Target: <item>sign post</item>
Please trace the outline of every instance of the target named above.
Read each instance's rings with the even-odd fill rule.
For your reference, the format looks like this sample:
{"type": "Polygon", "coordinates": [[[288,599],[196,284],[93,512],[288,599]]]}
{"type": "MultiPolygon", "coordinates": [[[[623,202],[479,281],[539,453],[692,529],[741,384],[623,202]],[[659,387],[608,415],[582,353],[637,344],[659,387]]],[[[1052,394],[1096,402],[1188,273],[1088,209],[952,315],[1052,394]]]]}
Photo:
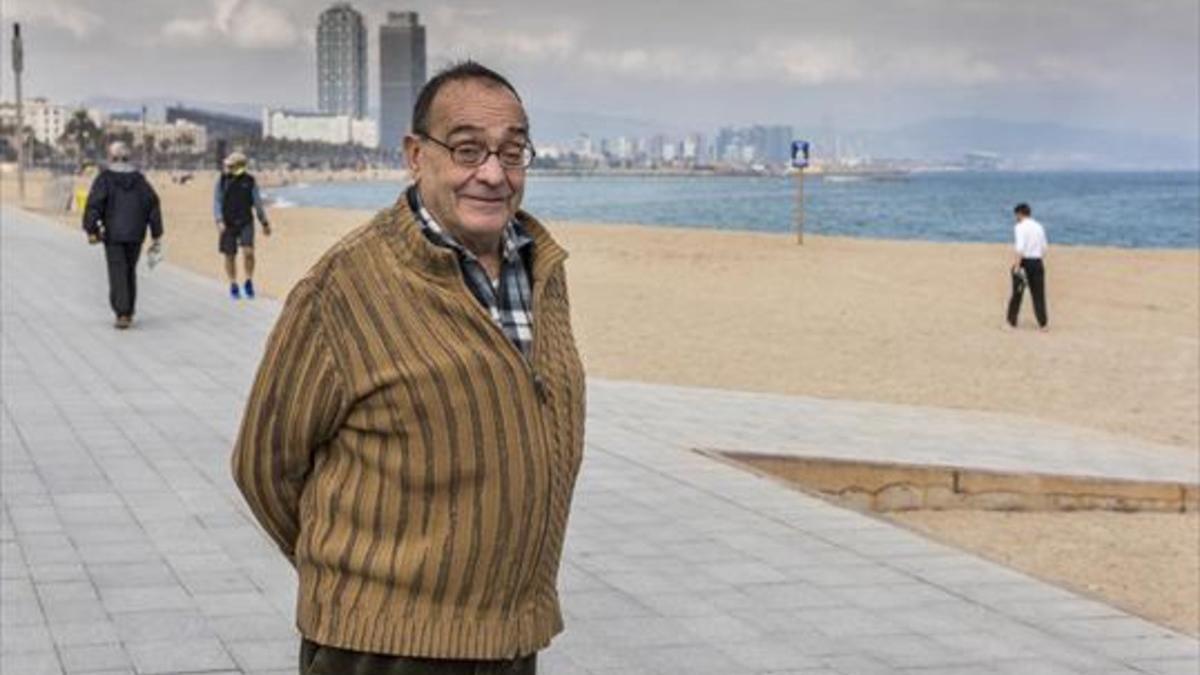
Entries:
{"type": "Polygon", "coordinates": [[[810,145],[808,141],[797,140],[792,142],[791,151],[791,166],[795,169],[796,185],[796,196],[794,214],[794,222],[797,235],[797,245],[803,245],[804,220],[804,169],[809,165],[809,153],[810,145]]]}
{"type": "Polygon", "coordinates": [[[16,110],[16,131],[15,135],[17,156],[18,194],[21,202],[25,200],[23,109],[21,89],[21,76],[23,69],[23,47],[19,22],[13,24],[12,52],[11,62],[14,74],[14,87],[16,110]]]}

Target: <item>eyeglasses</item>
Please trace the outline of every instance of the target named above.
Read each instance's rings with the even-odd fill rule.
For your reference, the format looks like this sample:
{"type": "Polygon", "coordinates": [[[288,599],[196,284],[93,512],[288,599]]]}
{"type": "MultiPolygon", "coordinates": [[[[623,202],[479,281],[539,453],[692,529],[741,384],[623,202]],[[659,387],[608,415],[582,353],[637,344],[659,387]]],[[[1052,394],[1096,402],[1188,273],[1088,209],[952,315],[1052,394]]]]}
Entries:
{"type": "Polygon", "coordinates": [[[425,134],[420,134],[424,138],[447,150],[456,165],[466,168],[476,168],[482,166],[494,154],[505,169],[520,169],[529,168],[536,154],[532,144],[512,141],[503,143],[494,151],[481,142],[469,141],[451,145],[425,134]]]}

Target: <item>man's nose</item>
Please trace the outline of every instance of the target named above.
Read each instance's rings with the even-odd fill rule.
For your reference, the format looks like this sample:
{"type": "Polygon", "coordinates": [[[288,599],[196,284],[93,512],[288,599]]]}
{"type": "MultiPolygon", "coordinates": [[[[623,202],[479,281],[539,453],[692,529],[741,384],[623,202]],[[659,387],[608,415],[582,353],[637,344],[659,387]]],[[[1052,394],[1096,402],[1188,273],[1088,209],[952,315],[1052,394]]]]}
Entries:
{"type": "Polygon", "coordinates": [[[503,184],[506,180],[505,170],[501,164],[497,155],[493,153],[488,155],[483,164],[476,169],[475,176],[480,181],[493,186],[503,184]]]}

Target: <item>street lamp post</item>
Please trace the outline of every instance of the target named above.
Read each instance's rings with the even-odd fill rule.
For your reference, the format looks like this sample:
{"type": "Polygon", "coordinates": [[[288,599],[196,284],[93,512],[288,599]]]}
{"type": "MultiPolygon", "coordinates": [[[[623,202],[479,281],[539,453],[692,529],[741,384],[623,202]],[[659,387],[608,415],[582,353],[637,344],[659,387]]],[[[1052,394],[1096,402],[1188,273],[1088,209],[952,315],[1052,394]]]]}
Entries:
{"type": "Polygon", "coordinates": [[[21,86],[21,76],[23,69],[23,48],[19,22],[13,24],[12,52],[12,65],[14,73],[14,82],[16,113],[16,131],[18,191],[19,199],[23,204],[25,197],[23,113],[21,86]]]}

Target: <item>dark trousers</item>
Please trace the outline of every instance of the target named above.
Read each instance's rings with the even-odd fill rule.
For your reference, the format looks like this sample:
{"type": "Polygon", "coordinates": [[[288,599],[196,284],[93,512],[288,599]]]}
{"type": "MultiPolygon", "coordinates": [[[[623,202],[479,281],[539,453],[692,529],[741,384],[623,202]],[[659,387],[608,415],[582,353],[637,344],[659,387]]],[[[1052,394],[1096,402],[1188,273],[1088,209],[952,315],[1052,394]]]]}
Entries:
{"type": "Polygon", "coordinates": [[[1007,320],[1010,325],[1016,327],[1025,287],[1027,283],[1033,302],[1035,315],[1040,327],[1045,327],[1048,322],[1047,310],[1045,296],[1045,276],[1043,260],[1035,258],[1024,258],[1021,262],[1021,267],[1025,273],[1025,279],[1014,273],[1012,277],[1012,294],[1008,305],[1007,320]]]}
{"type": "Polygon", "coordinates": [[[536,654],[512,660],[496,661],[433,659],[401,657],[352,651],[321,645],[304,638],[301,646],[299,675],[536,675],[536,654]]]}
{"type": "Polygon", "coordinates": [[[133,243],[117,243],[105,243],[105,250],[108,272],[110,305],[117,316],[133,316],[136,298],[136,266],[141,250],[141,242],[133,243]]]}

